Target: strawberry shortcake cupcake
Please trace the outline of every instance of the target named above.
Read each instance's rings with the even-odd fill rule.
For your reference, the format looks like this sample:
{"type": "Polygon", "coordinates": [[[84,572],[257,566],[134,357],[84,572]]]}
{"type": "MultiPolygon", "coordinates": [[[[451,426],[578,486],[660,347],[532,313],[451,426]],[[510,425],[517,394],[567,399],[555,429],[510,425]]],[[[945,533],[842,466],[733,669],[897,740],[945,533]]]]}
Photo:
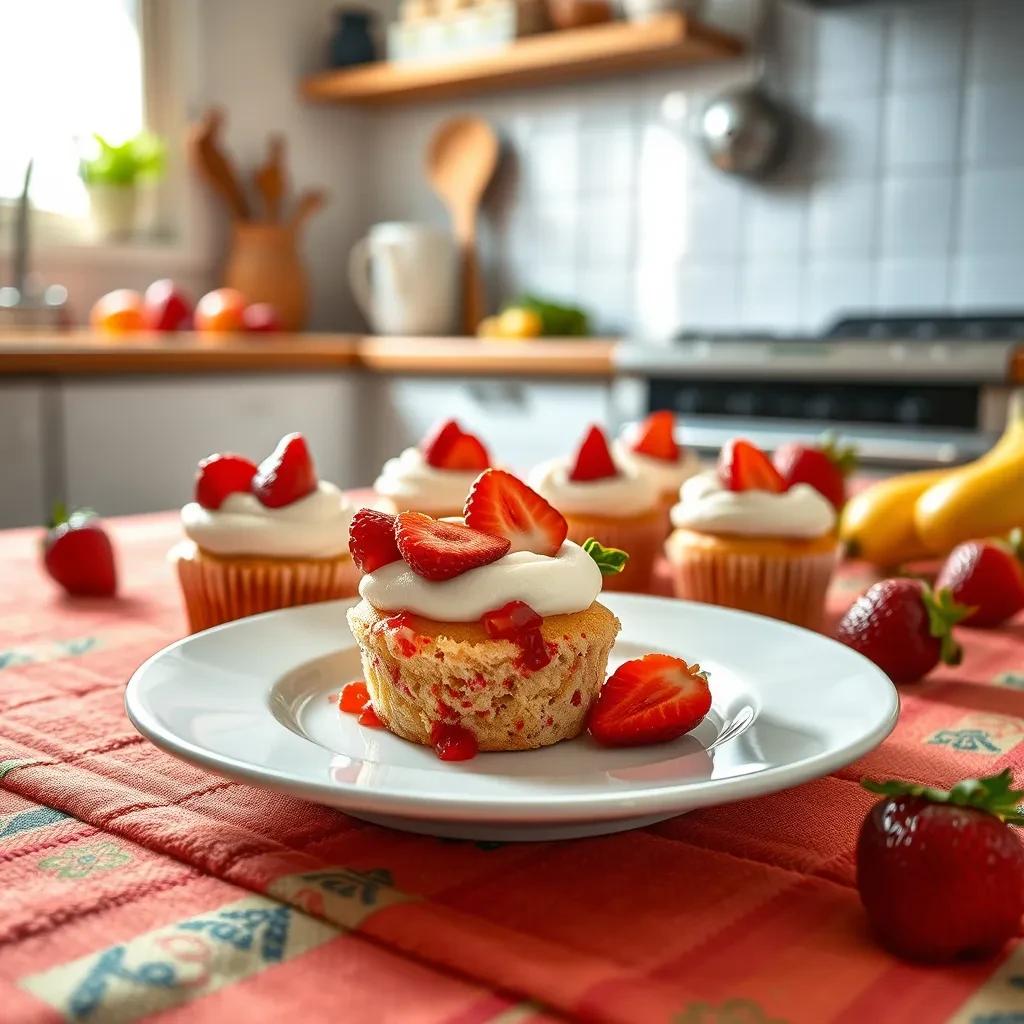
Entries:
{"type": "Polygon", "coordinates": [[[417,743],[434,747],[443,760],[463,759],[477,751],[529,750],[576,736],[584,730],[588,713],[604,682],[608,657],[619,628],[618,619],[598,601],[604,574],[617,572],[626,556],[593,542],[585,548],[566,539],[567,521],[545,500],[512,475],[492,468],[478,477],[466,502],[463,520],[441,521],[419,512],[386,513],[364,508],[354,516],[349,537],[354,560],[364,573],[359,589],[362,600],[348,612],[348,620],[361,652],[365,683],[375,717],[393,733],[417,743]]]}
{"type": "Polygon", "coordinates": [[[701,471],[700,463],[695,454],[678,443],[675,437],[675,416],[670,410],[660,410],[649,415],[646,420],[626,430],[613,446],[613,452],[616,462],[642,476],[648,476],[656,486],[664,516],[666,531],[670,529],[669,510],[677,503],[681,484],[701,471]]]}
{"type": "Polygon", "coordinates": [[[381,500],[375,503],[388,512],[417,511],[437,518],[461,515],[470,487],[480,472],[491,465],[490,455],[482,442],[474,435],[463,431],[456,420],[450,419],[436,426],[417,447],[407,448],[398,456],[386,462],[374,484],[374,490],[381,500]]]}
{"type": "Polygon", "coordinates": [[[679,501],[670,512],[674,530],[665,545],[678,597],[755,612],[816,629],[821,626],[827,589],[838,557],[835,508],[819,491],[805,482],[788,486],[765,454],[750,442],[735,439],[723,447],[717,468],[684,482],[679,501]]]}
{"type": "Polygon", "coordinates": [[[572,459],[557,458],[538,465],[529,476],[530,485],[565,515],[570,539],[582,545],[589,537],[598,537],[615,547],[629,551],[629,563],[623,572],[608,581],[608,589],[646,592],[650,589],[653,566],[665,536],[658,488],[652,478],[622,464],[613,458],[604,431],[592,425],[572,459]]]}
{"type": "Polygon", "coordinates": [[[183,507],[181,517],[186,539],[171,552],[183,593],[190,629],[196,631],[258,612],[355,595],[359,574],[348,551],[348,530],[355,508],[335,485],[319,480],[305,440],[299,433],[285,436],[271,455],[259,465],[237,454],[214,454],[200,462],[196,478],[194,500],[183,507]]]}

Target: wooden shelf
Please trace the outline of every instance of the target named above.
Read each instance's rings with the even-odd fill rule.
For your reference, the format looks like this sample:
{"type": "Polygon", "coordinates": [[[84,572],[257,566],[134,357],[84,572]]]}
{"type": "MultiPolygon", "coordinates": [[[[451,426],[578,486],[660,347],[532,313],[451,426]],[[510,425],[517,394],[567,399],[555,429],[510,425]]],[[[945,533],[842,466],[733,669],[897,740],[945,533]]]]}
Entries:
{"type": "Polygon", "coordinates": [[[310,76],[302,84],[302,94],[307,100],[370,106],[407,103],[468,95],[514,87],[534,87],[594,76],[646,70],[735,57],[744,50],[737,39],[699,24],[678,13],[664,13],[643,22],[615,22],[578,29],[549,32],[520,39],[503,50],[443,63],[377,63],[310,76]]]}

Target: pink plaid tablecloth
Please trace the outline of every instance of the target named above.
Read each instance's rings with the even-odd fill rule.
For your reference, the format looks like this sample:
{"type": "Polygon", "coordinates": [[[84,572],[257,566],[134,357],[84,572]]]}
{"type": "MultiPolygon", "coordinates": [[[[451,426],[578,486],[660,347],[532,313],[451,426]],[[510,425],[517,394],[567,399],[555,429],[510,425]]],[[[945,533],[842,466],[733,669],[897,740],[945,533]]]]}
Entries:
{"type": "MultiPolygon", "coordinates": [[[[1024,946],[1014,945],[995,961],[934,969],[903,964],[881,951],[868,936],[853,884],[852,841],[872,798],[856,784],[862,775],[897,775],[942,784],[1024,762],[1024,621],[987,633],[965,631],[965,662],[902,690],[902,718],[892,738],[853,767],[786,793],[691,814],[631,833],[547,845],[450,842],[377,828],[321,807],[227,781],[173,760],[136,735],[122,711],[123,683],[140,661],[185,631],[176,591],[164,554],[178,532],[174,516],[156,515],[112,522],[122,564],[123,596],[115,602],[64,600],[37,568],[38,530],[0,533],[0,879],[0,1021],[133,1021],[146,1016],[194,1022],[297,1018],[458,1024],[532,1022],[567,1018],[681,1024],[792,1024],[951,1021],[992,1024],[1024,1020],[1024,946]]],[[[831,599],[839,610],[871,579],[862,566],[848,565],[840,575],[831,599]]]]}

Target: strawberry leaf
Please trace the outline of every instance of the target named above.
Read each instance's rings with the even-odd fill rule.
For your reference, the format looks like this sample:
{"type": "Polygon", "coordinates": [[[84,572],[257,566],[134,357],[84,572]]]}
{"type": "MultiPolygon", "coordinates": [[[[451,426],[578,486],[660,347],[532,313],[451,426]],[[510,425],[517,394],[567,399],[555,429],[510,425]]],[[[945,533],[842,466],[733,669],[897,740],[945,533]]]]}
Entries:
{"type": "Polygon", "coordinates": [[[1019,826],[1024,825],[1024,812],[1021,807],[1024,797],[1024,790],[1013,790],[1013,779],[1010,769],[1006,769],[998,774],[978,779],[961,780],[948,790],[895,780],[880,782],[862,778],[861,786],[871,792],[886,796],[917,796],[934,803],[973,808],[987,812],[1008,824],[1019,826]]]}
{"type": "Polygon", "coordinates": [[[629,559],[628,553],[620,549],[604,546],[594,538],[588,538],[582,546],[584,551],[594,560],[603,575],[615,575],[623,571],[629,559]]]}
{"type": "Polygon", "coordinates": [[[929,631],[931,636],[941,641],[940,656],[943,664],[958,665],[962,659],[962,649],[953,636],[952,627],[972,612],[973,608],[956,602],[949,588],[942,588],[936,591],[925,585],[922,592],[922,596],[929,619],[929,631]]]}
{"type": "Polygon", "coordinates": [[[839,470],[844,477],[849,476],[857,467],[859,463],[857,448],[852,445],[841,445],[837,435],[832,432],[826,432],[822,437],[820,443],[820,449],[839,470]]]}

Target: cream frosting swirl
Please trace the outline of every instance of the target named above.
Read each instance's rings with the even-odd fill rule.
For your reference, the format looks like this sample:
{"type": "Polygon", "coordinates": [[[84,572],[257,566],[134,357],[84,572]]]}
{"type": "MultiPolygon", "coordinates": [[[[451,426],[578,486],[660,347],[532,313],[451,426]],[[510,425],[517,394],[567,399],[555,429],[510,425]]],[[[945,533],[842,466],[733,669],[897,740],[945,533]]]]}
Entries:
{"type": "Polygon", "coordinates": [[[622,465],[617,466],[620,471],[617,476],[588,481],[569,480],[570,460],[564,457],[548,460],[533,468],[528,477],[528,484],[562,513],[603,515],[615,517],[640,514],[655,507],[660,492],[652,479],[622,465]]]}
{"type": "Polygon", "coordinates": [[[836,515],[833,505],[809,484],[799,483],[780,493],[761,490],[731,491],[723,488],[716,471],[707,471],[689,479],[681,486],[680,501],[670,511],[673,526],[714,534],[812,539],[825,535],[835,527],[836,515]]]}
{"type": "Polygon", "coordinates": [[[327,558],[347,553],[349,524],[356,509],[334,484],[321,480],[314,491],[289,505],[277,508],[266,508],[253,494],[239,492],[228,495],[217,510],[206,509],[194,501],[185,505],[181,514],[185,534],[201,548],[215,554],[230,556],[244,555],[286,558],[327,558]]]}
{"type": "Polygon", "coordinates": [[[601,591],[603,578],[594,560],[579,546],[567,539],[553,557],[526,551],[512,552],[490,564],[476,568],[446,581],[429,581],[415,574],[404,561],[393,562],[363,576],[359,588],[360,596],[379,611],[407,611],[441,621],[454,622],[477,622],[486,612],[499,608],[512,601],[523,601],[541,616],[579,612],[589,607],[601,591]]]}
{"type": "Polygon", "coordinates": [[[629,445],[631,440],[628,434],[612,443],[613,455],[617,463],[641,476],[649,476],[652,480],[660,493],[676,492],[683,482],[700,472],[701,468],[698,458],[692,451],[684,448],[680,450],[679,456],[674,462],[652,457],[633,450],[629,445]]]}
{"type": "Polygon", "coordinates": [[[440,469],[430,465],[419,448],[411,447],[406,449],[398,456],[386,462],[374,484],[374,490],[379,494],[389,498],[399,506],[422,510],[447,511],[455,508],[461,511],[471,486],[479,474],[479,470],[465,471],[440,469]]]}

